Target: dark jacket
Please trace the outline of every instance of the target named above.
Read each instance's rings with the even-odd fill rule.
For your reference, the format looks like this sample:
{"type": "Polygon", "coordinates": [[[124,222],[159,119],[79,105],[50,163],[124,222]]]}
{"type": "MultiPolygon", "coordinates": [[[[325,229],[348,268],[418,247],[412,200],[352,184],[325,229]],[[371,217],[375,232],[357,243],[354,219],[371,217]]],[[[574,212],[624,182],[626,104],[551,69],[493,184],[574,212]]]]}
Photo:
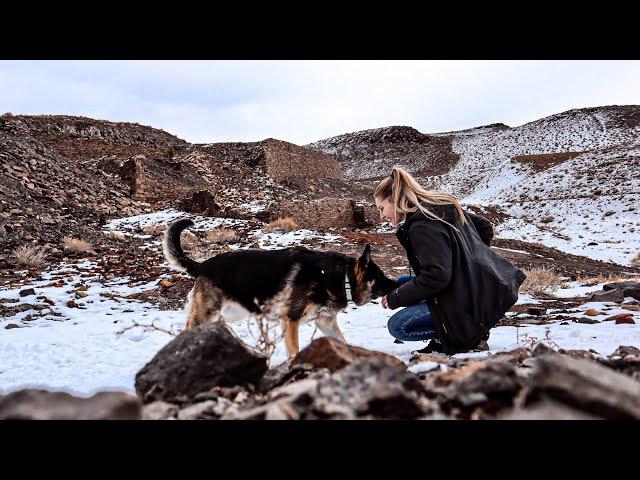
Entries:
{"type": "Polygon", "coordinates": [[[493,235],[491,224],[485,219],[471,213],[465,212],[467,222],[463,225],[453,205],[429,207],[432,212],[455,226],[457,231],[441,221],[428,218],[420,211],[408,214],[404,223],[395,234],[405,249],[416,278],[402,285],[386,296],[391,309],[412,305],[423,300],[427,301],[439,339],[447,353],[465,352],[475,347],[511,306],[517,301],[519,288],[525,278],[524,274],[501,256],[490,249],[489,245],[493,235]]]}

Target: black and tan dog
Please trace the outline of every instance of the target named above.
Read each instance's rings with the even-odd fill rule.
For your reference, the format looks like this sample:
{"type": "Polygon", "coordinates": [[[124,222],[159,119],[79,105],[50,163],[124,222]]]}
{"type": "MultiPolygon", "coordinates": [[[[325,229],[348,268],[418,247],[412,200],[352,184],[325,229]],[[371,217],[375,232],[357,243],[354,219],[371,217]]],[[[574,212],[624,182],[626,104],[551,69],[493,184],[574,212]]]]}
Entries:
{"type": "Polygon", "coordinates": [[[195,279],[195,284],[189,295],[189,314],[185,327],[185,331],[203,323],[210,323],[224,319],[231,322],[241,320],[252,314],[261,313],[271,320],[279,320],[283,328],[286,347],[290,357],[299,351],[298,330],[300,324],[313,319],[324,335],[346,341],[336,321],[337,314],[351,299],[358,305],[362,305],[377,297],[385,295],[398,286],[396,282],[386,277],[379,267],[371,259],[370,245],[366,246],[362,255],[357,259],[335,252],[316,252],[303,247],[295,247],[269,251],[251,250],[241,250],[220,254],[200,263],[186,257],[180,243],[180,233],[194,224],[190,219],[181,219],[171,224],[165,233],[163,244],[163,252],[170,265],[175,269],[186,272],[195,279]]]}

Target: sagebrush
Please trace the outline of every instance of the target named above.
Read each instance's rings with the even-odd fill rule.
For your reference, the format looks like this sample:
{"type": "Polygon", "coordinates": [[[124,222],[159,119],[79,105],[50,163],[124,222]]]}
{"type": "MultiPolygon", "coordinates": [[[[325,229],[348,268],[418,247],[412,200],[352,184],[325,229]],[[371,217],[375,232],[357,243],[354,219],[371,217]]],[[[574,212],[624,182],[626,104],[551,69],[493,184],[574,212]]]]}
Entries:
{"type": "Polygon", "coordinates": [[[290,217],[286,217],[282,218],[279,218],[271,222],[265,227],[265,231],[269,232],[276,231],[289,232],[294,231],[299,229],[297,223],[290,217]]]}

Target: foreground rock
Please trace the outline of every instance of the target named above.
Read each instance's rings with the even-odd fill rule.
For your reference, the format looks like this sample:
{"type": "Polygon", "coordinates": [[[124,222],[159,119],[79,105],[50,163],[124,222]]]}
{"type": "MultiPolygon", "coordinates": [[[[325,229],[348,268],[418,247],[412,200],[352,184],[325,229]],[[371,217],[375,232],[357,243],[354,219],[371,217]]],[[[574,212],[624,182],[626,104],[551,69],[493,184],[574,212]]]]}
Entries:
{"type": "Polygon", "coordinates": [[[608,419],[640,419],[640,383],[623,374],[616,372],[597,363],[584,359],[555,354],[546,354],[537,359],[525,397],[525,404],[529,404],[538,399],[548,397],[565,404],[591,414],[608,419]]]}
{"type": "Polygon", "coordinates": [[[154,358],[136,374],[135,386],[137,394],[145,404],[157,400],[172,403],[180,403],[187,402],[201,392],[206,392],[216,386],[231,386],[248,383],[257,383],[267,369],[267,358],[249,347],[240,340],[231,329],[221,321],[211,325],[203,325],[182,333],[158,352],[154,358]]]}
{"type": "Polygon", "coordinates": [[[320,373],[317,378],[310,377],[272,390],[267,397],[269,402],[246,411],[231,411],[222,419],[308,419],[414,419],[431,412],[430,403],[425,396],[425,389],[417,376],[407,371],[404,366],[381,358],[370,358],[353,363],[329,375],[320,373]]]}
{"type": "Polygon", "coordinates": [[[52,392],[34,389],[25,389],[11,393],[0,398],[0,420],[135,420],[140,418],[140,405],[136,397],[120,392],[100,392],[88,398],[77,397],[65,392],[52,392]]]}
{"type": "Polygon", "coordinates": [[[338,340],[328,337],[320,337],[312,342],[293,359],[292,365],[309,364],[316,368],[326,368],[333,372],[360,360],[376,358],[385,360],[391,364],[404,367],[406,365],[402,361],[391,355],[384,353],[346,344],[338,340]]]}

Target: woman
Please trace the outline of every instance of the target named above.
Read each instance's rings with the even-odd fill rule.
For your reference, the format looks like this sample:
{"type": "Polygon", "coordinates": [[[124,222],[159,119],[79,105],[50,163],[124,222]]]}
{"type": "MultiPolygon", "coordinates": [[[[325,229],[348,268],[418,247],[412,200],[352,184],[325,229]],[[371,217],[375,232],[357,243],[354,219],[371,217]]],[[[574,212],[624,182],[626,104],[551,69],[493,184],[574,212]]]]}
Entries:
{"type": "Polygon", "coordinates": [[[451,354],[475,349],[481,341],[488,339],[489,331],[517,300],[519,288],[526,276],[489,247],[493,234],[492,226],[486,219],[464,211],[456,198],[444,192],[423,189],[409,173],[396,166],[390,176],[381,181],[374,192],[374,199],[382,220],[390,221],[397,228],[396,235],[405,250],[415,276],[405,276],[398,279],[399,287],[382,299],[382,307],[393,309],[406,306],[388,320],[389,331],[398,341],[433,340],[423,351],[440,351],[451,354]]]}

